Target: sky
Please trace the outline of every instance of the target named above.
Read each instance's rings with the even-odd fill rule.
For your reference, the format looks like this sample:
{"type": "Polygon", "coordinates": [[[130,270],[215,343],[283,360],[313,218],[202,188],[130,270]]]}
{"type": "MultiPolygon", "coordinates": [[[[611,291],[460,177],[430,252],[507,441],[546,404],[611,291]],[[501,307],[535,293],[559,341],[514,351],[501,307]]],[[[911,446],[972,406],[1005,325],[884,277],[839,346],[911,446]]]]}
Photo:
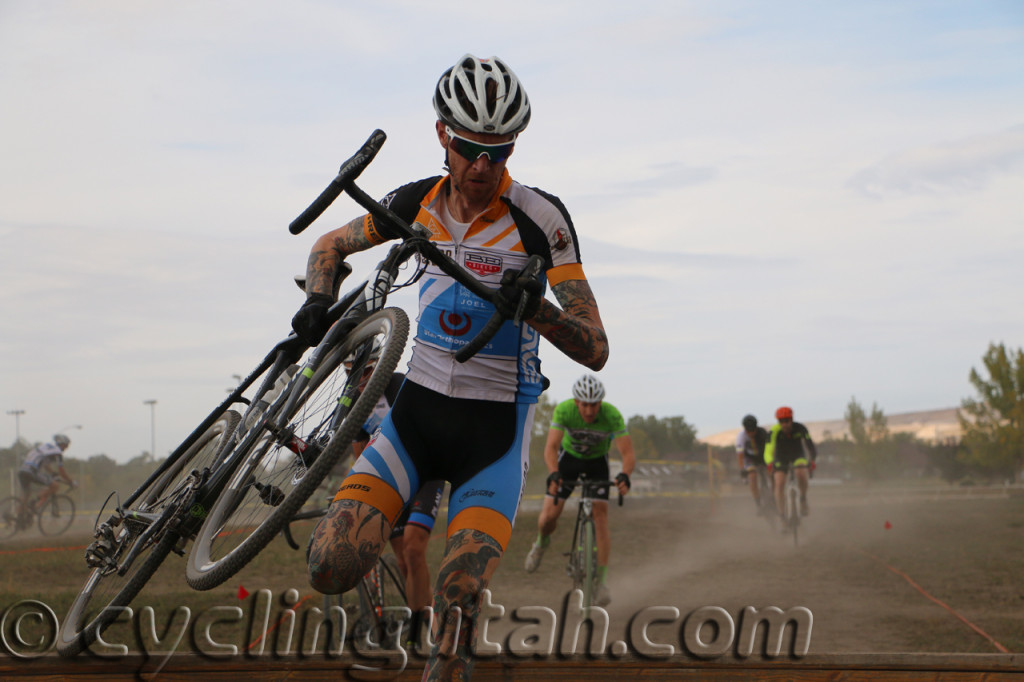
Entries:
{"type": "MultiPolygon", "coordinates": [[[[0,443],[44,441],[61,429],[74,439],[68,456],[106,455],[122,462],[152,448],[166,456],[281,337],[304,298],[295,285],[315,237],[362,212],[343,196],[304,234],[292,237],[286,229],[376,127],[389,138],[360,183],[373,196],[440,171],[443,155],[433,132],[432,90],[440,73],[466,53],[504,58],[529,92],[534,115],[507,166],[514,179],[559,196],[573,216],[584,264],[610,338],[611,358],[601,373],[609,401],[628,415],[683,416],[703,437],[736,427],[747,412],[769,423],[778,405],[792,405],[798,422],[841,418],[851,398],[889,414],[952,407],[975,393],[967,378],[992,342],[1024,346],[1024,5],[1013,0],[812,2],[716,0],[518,2],[506,7],[455,0],[439,6],[408,0],[354,3],[323,0],[128,1],[3,0],[0,4],[0,419],[0,443]]],[[[545,342],[542,357],[552,400],[562,400],[584,370],[545,342]]],[[[380,259],[380,249],[350,259],[359,274],[380,259]]],[[[405,294],[391,301],[413,312],[414,300],[405,294]]]]}

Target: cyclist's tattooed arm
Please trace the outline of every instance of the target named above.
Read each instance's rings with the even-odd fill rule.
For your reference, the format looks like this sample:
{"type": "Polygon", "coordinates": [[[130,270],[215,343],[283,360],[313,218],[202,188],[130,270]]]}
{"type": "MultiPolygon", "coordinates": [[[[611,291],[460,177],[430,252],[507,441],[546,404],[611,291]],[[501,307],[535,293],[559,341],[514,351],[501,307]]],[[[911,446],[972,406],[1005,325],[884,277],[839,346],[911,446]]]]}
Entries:
{"type": "Polygon", "coordinates": [[[595,371],[601,369],[607,361],[609,349],[606,335],[595,298],[586,280],[567,280],[552,286],[552,292],[562,309],[548,301],[543,301],[537,313],[528,323],[532,326],[557,348],[574,360],[595,371]]]}
{"type": "Polygon", "coordinates": [[[371,241],[364,227],[366,217],[359,217],[342,226],[320,236],[313,245],[307,264],[306,281],[306,294],[332,294],[335,276],[341,263],[347,255],[367,249],[379,242],[371,241]]]}
{"type": "Polygon", "coordinates": [[[499,543],[486,533],[469,529],[455,532],[447,543],[444,562],[439,571],[434,598],[434,610],[437,620],[437,631],[434,635],[435,647],[442,655],[433,655],[427,665],[423,680],[469,679],[472,666],[473,646],[477,633],[481,594],[498,566],[502,553],[499,543]]]}

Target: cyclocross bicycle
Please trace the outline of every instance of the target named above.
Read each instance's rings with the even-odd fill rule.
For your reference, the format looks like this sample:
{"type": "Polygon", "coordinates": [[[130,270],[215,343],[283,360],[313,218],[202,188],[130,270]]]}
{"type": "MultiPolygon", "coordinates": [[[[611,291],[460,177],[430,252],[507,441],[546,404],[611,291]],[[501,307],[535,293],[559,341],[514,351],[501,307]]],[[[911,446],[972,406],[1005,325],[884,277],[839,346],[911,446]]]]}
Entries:
{"type": "MultiPolygon", "coordinates": [[[[566,553],[568,557],[567,573],[572,580],[574,590],[580,590],[583,596],[582,607],[586,613],[593,605],[598,579],[597,575],[598,563],[595,522],[593,516],[593,504],[602,488],[616,487],[615,481],[597,480],[589,480],[582,473],[577,480],[562,483],[573,488],[579,487],[581,495],[578,504],[578,510],[570,552],[566,553]]],[[[623,505],[622,494],[618,495],[618,505],[623,505]]],[[[556,505],[560,499],[556,497],[556,505]]]]}
{"type": "Polygon", "coordinates": [[[789,464],[784,491],[784,509],[783,522],[785,531],[792,533],[794,545],[798,545],[798,534],[800,523],[800,508],[799,504],[800,494],[799,488],[795,474],[796,467],[789,464]]]}
{"type": "MultiPolygon", "coordinates": [[[[46,536],[52,536],[64,533],[74,521],[76,508],[74,502],[70,496],[62,492],[51,494],[38,510],[34,505],[25,505],[19,497],[12,496],[0,500],[0,540],[7,539],[18,533],[30,529],[35,521],[41,533],[46,536]]],[[[66,481],[60,480],[68,492],[75,487],[66,481]]],[[[34,497],[30,499],[34,502],[39,498],[34,497]]]]}
{"type": "MultiPolygon", "coordinates": [[[[338,300],[327,313],[332,325],[322,341],[311,350],[293,333],[274,346],[257,367],[208,416],[139,488],[122,501],[113,493],[114,509],[105,520],[96,524],[95,539],[85,553],[91,572],[62,625],[56,646],[62,655],[73,655],[88,647],[136,595],[171,551],[184,556],[186,543],[193,541],[186,564],[186,580],[191,587],[204,591],[221,584],[243,568],[294,516],[347,449],[384,390],[403,353],[410,325],[403,310],[384,307],[390,291],[414,283],[423,272],[418,268],[407,283],[395,286],[401,267],[415,255],[433,263],[479,297],[490,301],[495,293],[429,241],[429,233],[417,231],[353,183],[378,152],[387,136],[377,129],[355,155],[345,162],[327,188],[288,228],[296,235],[310,225],[343,191],[401,238],[366,280],[338,300]]],[[[455,354],[461,363],[483,348],[506,320],[497,311],[478,334],[455,354]]],[[[537,278],[543,266],[543,259],[532,255],[519,277],[537,278]]],[[[514,320],[518,325],[528,298],[522,296],[514,320]]],[[[334,289],[352,269],[346,264],[334,289]]]]}

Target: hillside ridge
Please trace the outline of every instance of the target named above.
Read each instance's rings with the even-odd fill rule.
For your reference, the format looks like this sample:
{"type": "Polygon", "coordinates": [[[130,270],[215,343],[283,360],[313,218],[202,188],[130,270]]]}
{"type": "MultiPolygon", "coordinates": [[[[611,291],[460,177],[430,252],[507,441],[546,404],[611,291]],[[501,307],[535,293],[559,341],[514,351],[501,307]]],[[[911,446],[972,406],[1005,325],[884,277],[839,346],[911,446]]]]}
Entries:
{"type": "MultiPolygon", "coordinates": [[[[910,433],[922,441],[933,443],[957,440],[962,436],[958,416],[959,409],[954,407],[886,415],[888,427],[891,433],[910,433]]],[[[845,419],[819,421],[802,421],[808,429],[813,440],[817,442],[830,439],[841,439],[849,437],[849,430],[845,419]]],[[[697,440],[717,447],[733,446],[741,428],[737,428],[717,433],[697,440]]],[[[769,428],[773,421],[761,425],[769,428]]]]}

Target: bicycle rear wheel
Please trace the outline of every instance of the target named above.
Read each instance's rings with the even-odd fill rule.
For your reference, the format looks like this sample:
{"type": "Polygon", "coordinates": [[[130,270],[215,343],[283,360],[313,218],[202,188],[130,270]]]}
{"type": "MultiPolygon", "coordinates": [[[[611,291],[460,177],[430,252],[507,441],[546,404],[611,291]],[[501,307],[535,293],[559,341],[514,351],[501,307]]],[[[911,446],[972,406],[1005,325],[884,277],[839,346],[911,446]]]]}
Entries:
{"type": "Polygon", "coordinates": [[[118,523],[103,535],[109,546],[104,566],[92,569],[82,589],[71,605],[58,633],[57,650],[62,656],[74,656],[90,646],[104,630],[112,624],[152,576],[179,539],[179,534],[162,530],[143,540],[142,536],[154,518],[162,518],[169,507],[180,505],[194,483],[189,480],[193,471],[209,466],[240,421],[240,414],[229,410],[213,425],[160,477],[138,495],[135,504],[123,510],[118,523]],[[122,562],[140,541],[144,543],[129,566],[122,562]]]}
{"type": "MultiPolygon", "coordinates": [[[[208,590],[221,584],[249,563],[297,512],[336,463],[361,428],[389,382],[403,352],[410,324],[403,310],[388,307],[367,317],[325,355],[295,403],[284,432],[299,439],[307,449],[297,452],[289,447],[290,438],[279,438],[265,429],[266,420],[258,420],[253,427],[263,429],[263,434],[240,434],[238,449],[227,457],[237,464],[230,481],[213,505],[198,533],[187,562],[186,581],[196,590],[208,590]],[[373,366],[369,378],[364,377],[370,366],[364,353],[370,349],[373,366]],[[339,425],[336,420],[339,409],[348,409],[339,425]]],[[[288,400],[290,392],[286,390],[268,410],[271,420],[288,400]]]]}
{"type": "Polygon", "coordinates": [[[27,524],[25,523],[24,518],[28,511],[19,498],[11,496],[0,500],[0,540],[9,538],[25,528],[27,524]]]}
{"type": "Polygon", "coordinates": [[[43,506],[38,515],[38,526],[42,534],[48,536],[58,535],[66,531],[74,521],[75,511],[75,504],[69,496],[64,494],[55,494],[50,497],[43,506]]]}

